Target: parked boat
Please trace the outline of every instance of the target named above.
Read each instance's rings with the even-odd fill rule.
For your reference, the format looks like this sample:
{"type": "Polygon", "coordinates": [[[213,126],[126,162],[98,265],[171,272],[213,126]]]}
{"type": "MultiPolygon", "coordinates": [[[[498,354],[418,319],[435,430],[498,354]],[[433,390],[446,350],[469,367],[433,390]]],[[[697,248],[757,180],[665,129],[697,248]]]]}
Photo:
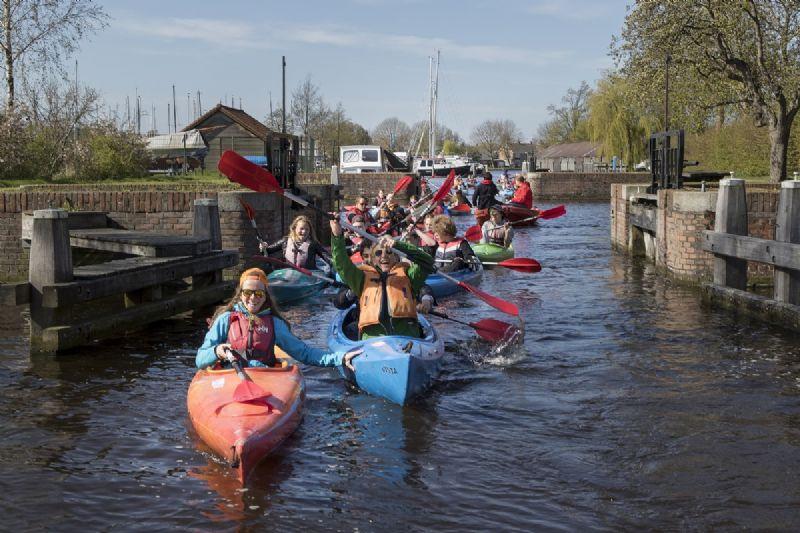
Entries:
{"type": "MultiPolygon", "coordinates": [[[[431,288],[435,298],[440,298],[451,295],[463,290],[460,286],[441,275],[434,273],[427,277],[426,284],[431,288]]],[[[482,264],[478,261],[470,268],[457,271],[447,274],[460,281],[468,283],[473,285],[479,283],[482,278],[484,269],[482,264]]]]}
{"type": "Polygon", "coordinates": [[[295,431],[301,422],[304,410],[305,394],[304,378],[298,367],[285,360],[284,366],[273,368],[248,368],[244,370],[255,383],[271,395],[264,400],[272,407],[271,413],[265,402],[242,403],[232,401],[234,391],[241,381],[233,369],[215,370],[205,369],[197,372],[189,387],[187,398],[189,417],[200,438],[220,457],[224,458],[235,471],[243,485],[254,467],[295,431]]]}
{"type": "MultiPolygon", "coordinates": [[[[514,257],[515,253],[512,245],[505,247],[496,244],[488,243],[473,243],[471,246],[475,254],[482,263],[487,262],[500,262],[514,257]]],[[[484,268],[491,268],[487,265],[484,265],[484,268]]]]}
{"type": "MultiPolygon", "coordinates": [[[[508,205],[504,205],[502,206],[504,217],[510,222],[515,222],[538,216],[539,210],[535,209],[531,210],[523,207],[519,207],[508,205]]],[[[536,218],[519,224],[515,224],[514,227],[526,227],[535,226],[537,222],[536,218]]]]}
{"type": "Polygon", "coordinates": [[[327,284],[325,281],[319,279],[302,273],[296,270],[295,269],[279,269],[268,274],[268,289],[273,299],[278,305],[293,302],[317,295],[324,289],[327,284]]]}
{"type": "Polygon", "coordinates": [[[401,405],[405,404],[426,391],[438,375],[444,350],[444,343],[433,326],[421,315],[419,321],[425,334],[425,338],[416,338],[405,336],[388,336],[357,340],[357,308],[354,306],[338,313],[330,325],[328,333],[328,344],[331,351],[346,351],[354,349],[363,349],[362,353],[353,360],[354,372],[344,367],[339,368],[344,377],[369,394],[382,397],[401,405]]]}

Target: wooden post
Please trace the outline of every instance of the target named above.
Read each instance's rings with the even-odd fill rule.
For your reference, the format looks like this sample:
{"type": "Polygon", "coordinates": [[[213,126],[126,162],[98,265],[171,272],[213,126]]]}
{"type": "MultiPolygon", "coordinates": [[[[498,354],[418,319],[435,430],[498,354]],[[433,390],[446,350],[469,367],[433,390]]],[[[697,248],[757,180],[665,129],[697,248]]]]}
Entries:
{"type": "MultiPolygon", "coordinates": [[[[714,231],[738,235],[747,235],[748,229],[746,197],[744,180],[733,178],[720,180],[717,202],[714,231]]],[[[747,278],[747,260],[715,255],[714,262],[714,284],[730,287],[742,290],[746,290],[747,278]]]]}
{"type": "Polygon", "coordinates": [[[221,250],[222,246],[218,203],[217,199],[207,198],[194,200],[193,236],[208,238],[211,243],[211,250],[221,250]]]}
{"type": "Polygon", "coordinates": [[[45,345],[43,338],[43,331],[57,322],[59,316],[64,315],[64,309],[56,310],[43,307],[42,288],[47,285],[73,281],[73,268],[68,226],[68,213],[62,209],[34,210],[29,266],[29,279],[31,290],[30,312],[31,316],[30,333],[32,353],[57,351],[58,346],[45,345]]]}
{"type": "MultiPolygon", "coordinates": [[[[781,186],[776,221],[776,227],[775,240],[781,242],[800,243],[800,181],[782,181],[781,186]]],[[[800,271],[775,267],[774,280],[774,299],[800,306],[800,271]]]]}

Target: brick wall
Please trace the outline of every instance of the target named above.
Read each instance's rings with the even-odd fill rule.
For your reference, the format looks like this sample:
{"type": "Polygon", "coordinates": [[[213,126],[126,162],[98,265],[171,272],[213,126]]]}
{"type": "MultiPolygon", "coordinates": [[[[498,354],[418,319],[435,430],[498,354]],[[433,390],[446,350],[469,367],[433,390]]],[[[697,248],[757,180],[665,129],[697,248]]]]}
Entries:
{"type": "MultiPolygon", "coordinates": [[[[381,189],[387,194],[392,191],[399,180],[407,174],[393,172],[395,173],[339,173],[338,178],[345,205],[353,203],[357,197],[363,195],[373,199],[381,189]]],[[[330,172],[325,173],[310,173],[298,174],[296,181],[297,186],[301,188],[306,185],[317,184],[330,184],[331,179],[330,172]]],[[[404,201],[412,194],[416,194],[418,185],[416,177],[414,182],[398,195],[398,199],[404,201]]]]}
{"type": "MultiPolygon", "coordinates": [[[[663,190],[658,192],[656,247],[655,261],[679,278],[695,282],[707,281],[713,279],[713,255],[702,250],[703,230],[713,230],[714,225],[717,191],[713,190],[705,192],[689,190],[663,190]]],[[[775,233],[775,216],[778,200],[778,188],[769,186],[761,186],[747,191],[748,219],[748,235],[773,240],[775,233]]],[[[616,184],[611,186],[611,242],[617,249],[627,249],[630,232],[628,210],[628,203],[633,185],[616,184]]],[[[748,261],[748,277],[751,282],[772,276],[772,266],[748,261]]]]}
{"type": "MultiPolygon", "coordinates": [[[[259,250],[255,233],[238,200],[242,198],[252,205],[256,213],[255,220],[263,238],[269,241],[281,239],[295,215],[306,214],[310,216],[321,239],[326,243],[329,238],[328,223],[311,210],[293,210],[288,201],[276,195],[230,190],[231,186],[221,187],[207,186],[202,191],[197,187],[189,187],[185,190],[169,190],[159,187],[144,191],[129,190],[129,186],[75,186],[56,185],[51,188],[40,186],[0,191],[0,281],[16,281],[26,279],[29,259],[27,248],[22,247],[21,238],[22,213],[44,208],[59,207],[79,211],[106,211],[110,225],[124,229],[190,235],[192,231],[194,200],[205,197],[218,198],[223,249],[238,249],[243,264],[259,250]]],[[[317,200],[317,204],[327,210],[332,209],[330,187],[308,186],[305,191],[317,200]]]]}
{"type": "Polygon", "coordinates": [[[582,201],[608,201],[610,197],[611,185],[616,184],[650,184],[651,178],[649,173],[588,173],[566,172],[547,172],[545,173],[529,173],[527,180],[531,185],[535,202],[561,201],[565,200],[582,201]]]}

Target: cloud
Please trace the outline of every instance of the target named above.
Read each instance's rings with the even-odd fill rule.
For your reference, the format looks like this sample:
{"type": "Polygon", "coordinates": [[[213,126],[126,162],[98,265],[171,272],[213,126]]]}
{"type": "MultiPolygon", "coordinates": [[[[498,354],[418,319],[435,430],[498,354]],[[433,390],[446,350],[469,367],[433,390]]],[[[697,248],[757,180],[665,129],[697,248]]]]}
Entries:
{"type": "Polygon", "coordinates": [[[609,11],[600,3],[595,0],[587,2],[576,0],[541,0],[526,8],[527,13],[539,16],[570,20],[578,20],[582,21],[595,20],[602,17],[609,11]]]}
{"type": "Polygon", "coordinates": [[[466,44],[448,39],[399,34],[369,33],[359,29],[333,26],[296,26],[289,29],[280,25],[272,25],[269,40],[265,39],[263,29],[251,23],[233,20],[191,19],[172,19],[139,20],[128,19],[120,25],[130,32],[174,41],[179,40],[204,42],[209,44],[252,49],[272,49],[298,43],[316,46],[337,46],[347,48],[375,48],[413,54],[424,57],[431,55],[435,49],[441,49],[448,57],[485,63],[508,63],[541,66],[564,60],[573,54],[567,50],[536,51],[524,48],[496,45],[466,44]]]}

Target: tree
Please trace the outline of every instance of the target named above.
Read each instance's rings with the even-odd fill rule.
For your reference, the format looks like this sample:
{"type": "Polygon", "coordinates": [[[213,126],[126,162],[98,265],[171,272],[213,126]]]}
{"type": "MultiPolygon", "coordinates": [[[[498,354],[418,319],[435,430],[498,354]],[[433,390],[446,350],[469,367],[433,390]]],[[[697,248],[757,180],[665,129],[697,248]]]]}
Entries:
{"type": "Polygon", "coordinates": [[[490,159],[495,159],[501,146],[501,133],[498,126],[498,121],[486,120],[475,127],[471,134],[471,140],[479,149],[488,154],[490,159]]]}
{"type": "Polygon", "coordinates": [[[507,120],[498,120],[496,127],[498,134],[498,139],[499,147],[510,160],[510,155],[512,152],[513,144],[521,142],[522,137],[522,133],[513,121],[514,120],[505,119],[507,120]]]}
{"type": "Polygon", "coordinates": [[[373,143],[380,145],[391,151],[403,151],[407,152],[411,150],[412,139],[411,130],[407,124],[395,117],[391,117],[383,120],[372,130],[371,135],[373,143]]]}
{"type": "Polygon", "coordinates": [[[770,142],[770,180],[776,182],[786,177],[787,152],[793,121],[800,107],[800,2],[786,0],[673,0],[669,1],[641,0],[628,14],[621,37],[612,44],[612,50],[620,64],[641,82],[663,68],[665,57],[670,56],[675,70],[692,69],[699,93],[707,95],[718,103],[741,103],[753,116],[757,125],[768,127],[770,142]],[[736,98],[730,102],[730,88],[735,92],[736,98]]]}
{"type": "MultiPolygon", "coordinates": [[[[415,151],[419,146],[421,153],[427,153],[429,144],[429,131],[430,123],[427,121],[417,121],[411,128],[411,136],[412,148],[408,151],[415,151]]],[[[459,145],[463,145],[463,141],[459,135],[448,127],[442,124],[437,124],[435,135],[437,146],[443,146],[444,142],[450,140],[459,145]]]]}
{"type": "Polygon", "coordinates": [[[611,73],[599,81],[596,89],[589,98],[588,103],[589,114],[588,119],[588,127],[591,139],[602,143],[601,153],[607,156],[620,155],[630,168],[647,156],[646,138],[656,127],[659,119],[645,108],[642,102],[638,99],[630,81],[620,75],[611,73]]]}
{"type": "Polygon", "coordinates": [[[586,126],[586,121],[588,117],[588,99],[592,91],[586,82],[582,81],[578,89],[569,88],[562,100],[562,106],[548,105],[547,109],[553,118],[538,128],[538,135],[542,143],[547,145],[588,140],[588,132],[586,126]]]}
{"type": "Polygon", "coordinates": [[[292,94],[290,108],[291,116],[297,132],[305,137],[314,137],[323,122],[328,111],[320,94],[319,87],[313,84],[309,74],[304,81],[299,84],[292,94]]]}
{"type": "Polygon", "coordinates": [[[4,59],[2,67],[6,83],[6,107],[13,108],[15,104],[17,78],[25,76],[27,71],[34,71],[39,73],[61,71],[63,58],[77,49],[79,41],[87,33],[94,32],[106,25],[108,17],[100,6],[96,5],[93,0],[2,0],[0,18],[0,46],[4,59]]]}

